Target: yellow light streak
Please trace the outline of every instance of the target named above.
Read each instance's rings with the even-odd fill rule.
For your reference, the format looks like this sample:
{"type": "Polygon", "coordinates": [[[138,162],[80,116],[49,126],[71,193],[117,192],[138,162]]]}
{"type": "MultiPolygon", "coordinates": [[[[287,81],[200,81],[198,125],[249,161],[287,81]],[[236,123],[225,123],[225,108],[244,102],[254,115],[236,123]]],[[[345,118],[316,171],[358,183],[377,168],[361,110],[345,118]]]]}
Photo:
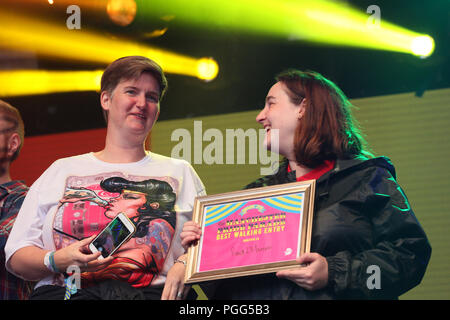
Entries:
{"type": "Polygon", "coordinates": [[[22,96],[27,95],[43,94],[63,92],[88,91],[99,91],[101,78],[103,70],[87,71],[54,71],[32,70],[16,70],[12,71],[0,71],[0,97],[22,96]]]}
{"type": "Polygon", "coordinates": [[[0,11],[0,20],[5,27],[0,29],[0,46],[18,50],[24,50],[59,59],[69,59],[93,63],[108,64],[120,57],[132,55],[140,55],[148,57],[157,62],[165,72],[198,77],[198,58],[191,57],[125,39],[107,37],[103,35],[85,30],[69,30],[66,26],[64,21],[57,25],[20,15],[0,11]]]}

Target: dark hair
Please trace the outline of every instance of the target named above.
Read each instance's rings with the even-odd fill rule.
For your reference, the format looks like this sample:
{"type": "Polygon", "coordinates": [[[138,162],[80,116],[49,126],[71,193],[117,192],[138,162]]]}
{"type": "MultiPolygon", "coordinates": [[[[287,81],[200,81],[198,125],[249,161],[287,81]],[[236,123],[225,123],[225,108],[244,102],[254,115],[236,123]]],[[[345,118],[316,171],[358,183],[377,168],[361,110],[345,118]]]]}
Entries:
{"type": "MultiPolygon", "coordinates": [[[[139,56],[127,56],[118,59],[111,63],[105,70],[102,75],[101,82],[101,92],[107,91],[109,95],[112,95],[114,90],[121,81],[124,80],[137,79],[144,73],[149,73],[156,79],[159,85],[159,102],[162,99],[167,89],[168,83],[162,68],[155,62],[147,57],[139,56]]],[[[107,111],[104,111],[105,120],[107,121],[107,111]]]]}
{"type": "Polygon", "coordinates": [[[13,132],[17,133],[19,135],[21,142],[19,146],[9,161],[14,161],[18,156],[23,145],[24,141],[24,136],[25,132],[24,127],[24,123],[21,116],[19,111],[14,107],[8,103],[0,99],[0,118],[6,121],[11,123],[12,126],[10,128],[6,128],[2,133],[13,132]]]}
{"type": "Polygon", "coordinates": [[[134,237],[142,237],[146,235],[148,231],[148,224],[155,219],[165,219],[174,229],[176,222],[176,214],[174,210],[174,206],[176,199],[176,195],[173,191],[172,187],[167,182],[153,179],[150,179],[138,182],[132,181],[119,177],[111,177],[100,182],[101,188],[109,192],[115,192],[120,193],[125,190],[140,192],[146,194],[146,202],[143,209],[139,209],[137,210],[140,214],[135,222],[137,230],[134,237]],[[151,204],[156,202],[159,204],[159,208],[155,209],[151,207],[151,204]]]}
{"type": "Polygon", "coordinates": [[[359,126],[352,113],[353,106],[342,91],[331,81],[316,72],[310,71],[302,71],[290,69],[277,75],[276,80],[284,84],[291,102],[298,105],[306,98],[305,115],[300,119],[296,129],[294,140],[294,150],[297,163],[313,168],[328,160],[340,158],[344,159],[373,157],[372,153],[368,150],[368,146],[360,131],[359,126]]]}

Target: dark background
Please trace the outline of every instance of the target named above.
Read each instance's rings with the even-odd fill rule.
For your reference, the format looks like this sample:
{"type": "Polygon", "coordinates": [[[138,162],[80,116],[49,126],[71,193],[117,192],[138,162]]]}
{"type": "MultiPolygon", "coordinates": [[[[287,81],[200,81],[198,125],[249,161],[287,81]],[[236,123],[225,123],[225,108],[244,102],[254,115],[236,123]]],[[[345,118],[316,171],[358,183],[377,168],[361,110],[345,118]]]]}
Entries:
{"type": "MultiPolygon", "coordinates": [[[[434,55],[424,60],[409,54],[321,45],[285,39],[278,39],[207,29],[200,29],[177,23],[176,19],[164,25],[139,16],[139,12],[134,22],[125,28],[112,24],[105,13],[91,13],[80,5],[82,13],[81,20],[82,29],[74,32],[81,32],[85,29],[95,29],[109,35],[121,35],[165,49],[196,57],[212,57],[218,62],[220,69],[218,77],[209,83],[192,77],[168,74],[169,90],[162,102],[160,120],[185,118],[258,109],[262,107],[266,93],[273,81],[274,75],[286,68],[308,69],[318,71],[337,84],[351,98],[358,98],[414,91],[419,97],[431,89],[450,87],[449,43],[450,39],[450,1],[444,0],[423,1],[419,0],[390,0],[376,1],[352,0],[346,2],[364,12],[369,5],[378,5],[381,10],[381,19],[417,32],[428,34],[434,38],[436,45],[434,55]],[[163,36],[151,39],[143,38],[143,34],[161,26],[167,26],[168,30],[163,36]]],[[[105,127],[100,109],[98,92],[78,92],[16,97],[1,97],[20,110],[26,125],[26,135],[30,136],[105,127]]],[[[80,70],[105,68],[105,65],[82,64],[76,61],[51,59],[31,53],[16,53],[0,48],[0,69],[34,68],[56,70],[80,70]]],[[[0,7],[32,14],[43,19],[65,22],[68,16],[64,6],[49,6],[45,0],[41,2],[33,1],[25,5],[23,1],[1,0],[0,7]]]]}

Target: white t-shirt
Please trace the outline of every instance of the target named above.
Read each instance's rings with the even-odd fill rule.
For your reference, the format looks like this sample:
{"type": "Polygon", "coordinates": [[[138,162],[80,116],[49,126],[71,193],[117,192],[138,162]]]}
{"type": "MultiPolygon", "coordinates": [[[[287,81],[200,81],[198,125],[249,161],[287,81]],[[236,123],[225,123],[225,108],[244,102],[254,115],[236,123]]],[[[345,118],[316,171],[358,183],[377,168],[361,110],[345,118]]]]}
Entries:
{"type": "MultiPolygon", "coordinates": [[[[12,271],[9,267],[9,258],[19,249],[28,246],[33,246],[47,250],[56,250],[71,244],[75,240],[63,234],[63,232],[79,239],[99,233],[114,216],[114,211],[134,212],[135,218],[147,216],[147,224],[114,254],[115,259],[107,270],[101,270],[95,273],[84,273],[81,279],[91,282],[112,278],[123,280],[136,287],[155,286],[163,286],[167,273],[176,258],[183,254],[179,235],[185,222],[192,219],[192,213],[195,197],[207,194],[203,184],[190,164],[183,160],[173,159],[149,152],[142,160],[132,163],[107,163],[98,159],[91,153],[60,159],[54,162],[31,187],[24,201],[5,248],[7,270],[12,271]],[[150,190],[149,184],[155,189],[170,193],[173,200],[166,203],[150,190]],[[120,180],[114,183],[119,189],[106,188],[101,181],[120,180]],[[139,182],[142,187],[138,190],[128,185],[139,182]],[[162,187],[157,189],[154,185],[162,187]]],[[[36,287],[47,284],[63,285],[62,275],[55,275],[40,280],[36,287]]]]}

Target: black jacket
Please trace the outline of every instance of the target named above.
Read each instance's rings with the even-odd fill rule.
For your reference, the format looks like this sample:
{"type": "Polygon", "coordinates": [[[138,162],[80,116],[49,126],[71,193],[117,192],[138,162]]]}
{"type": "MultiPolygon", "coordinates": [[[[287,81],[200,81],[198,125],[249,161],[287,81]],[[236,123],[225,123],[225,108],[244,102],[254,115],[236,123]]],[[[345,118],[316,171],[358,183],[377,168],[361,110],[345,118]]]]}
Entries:
{"type": "MultiPolygon", "coordinates": [[[[382,157],[366,160],[337,160],[334,169],[325,174],[316,181],[316,194],[311,246],[311,252],[316,252],[327,258],[329,277],[328,285],[322,290],[308,291],[285,279],[278,279],[274,273],[248,277],[223,280],[214,284],[215,291],[208,296],[213,299],[394,299],[419,284],[422,279],[431,255],[431,247],[424,232],[412,211],[405,195],[395,179],[395,170],[389,159],[382,157]],[[373,286],[377,270],[380,276],[379,289],[373,286]]],[[[252,188],[285,183],[296,182],[295,171],[287,173],[287,161],[283,161],[276,174],[260,178],[245,188],[252,188]]]]}

